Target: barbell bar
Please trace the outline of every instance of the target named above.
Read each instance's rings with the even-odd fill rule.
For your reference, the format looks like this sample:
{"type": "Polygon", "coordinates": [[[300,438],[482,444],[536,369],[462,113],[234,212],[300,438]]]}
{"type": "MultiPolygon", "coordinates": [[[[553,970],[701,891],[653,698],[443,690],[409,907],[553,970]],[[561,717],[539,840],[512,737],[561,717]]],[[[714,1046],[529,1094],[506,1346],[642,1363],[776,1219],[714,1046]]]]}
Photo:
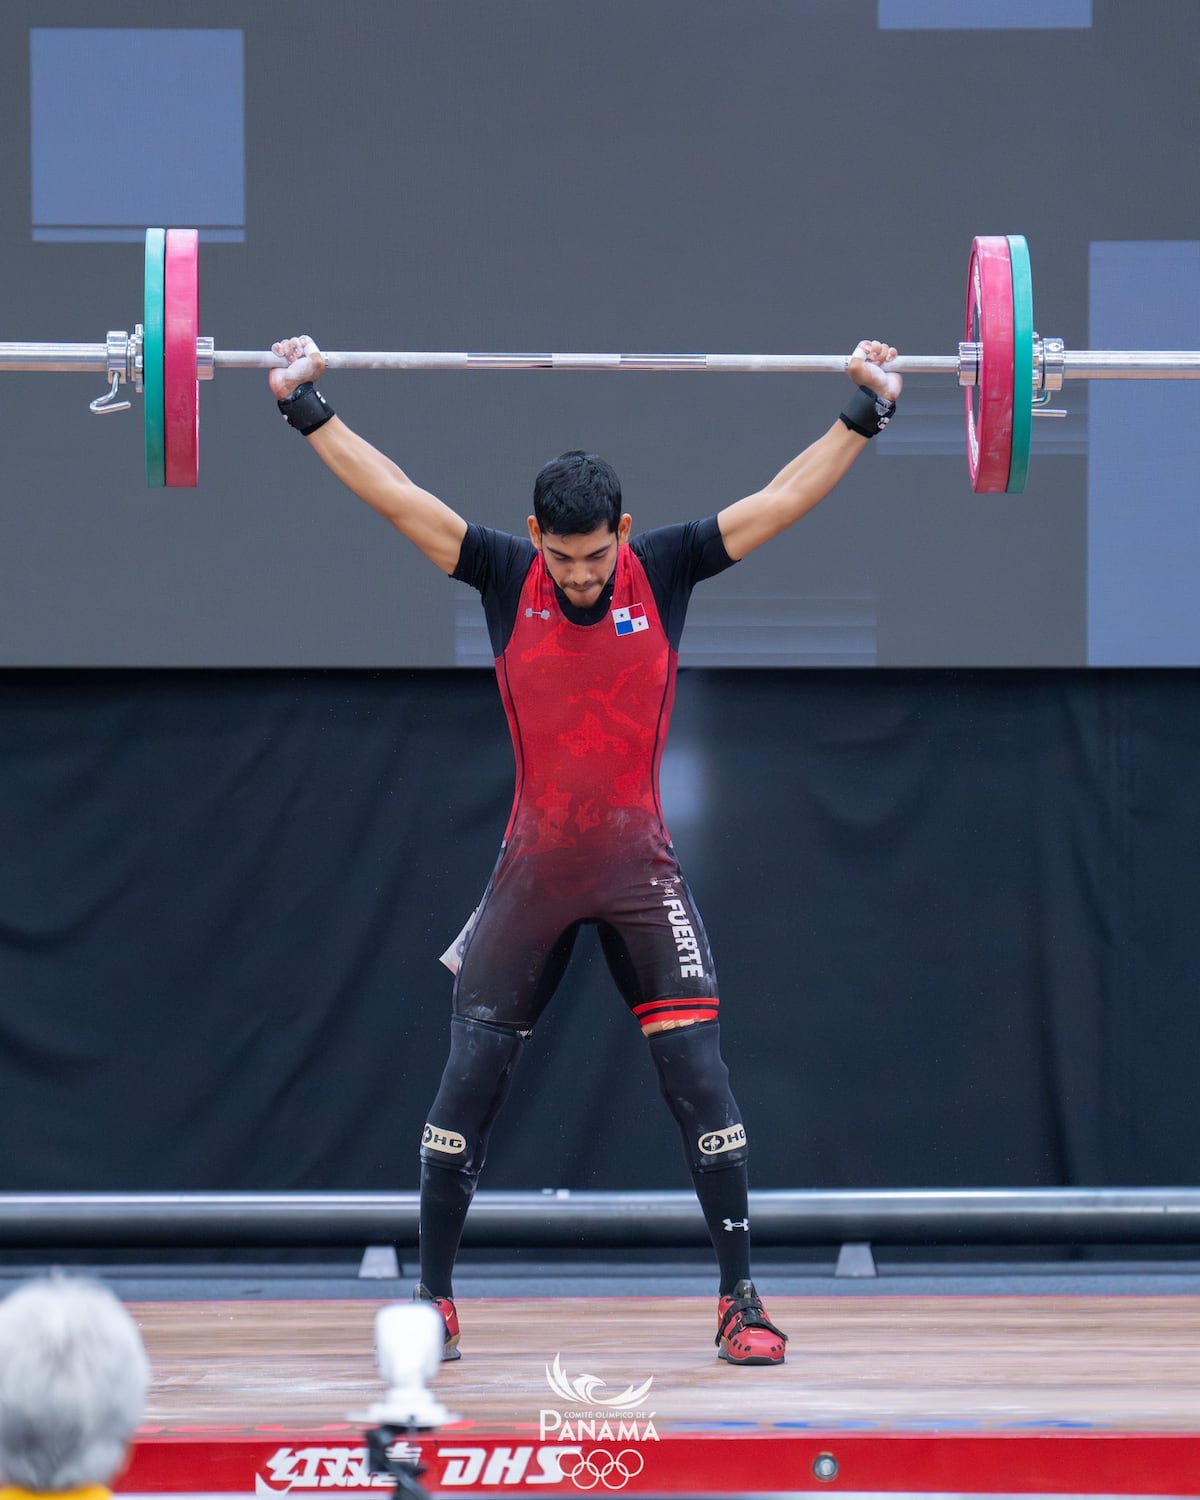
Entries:
{"type": "MultiPolygon", "coordinates": [[[[975,237],[968,265],[965,336],[954,355],[901,355],[887,367],[906,375],[954,375],[965,392],[968,467],[973,491],[1021,493],[1026,485],[1033,415],[1063,416],[1045,405],[1071,379],[1200,379],[1200,351],[1066,350],[1061,339],[1040,337],[1034,329],[1032,283],[1028,246],[1023,235],[975,237]]],[[[130,401],[117,399],[121,383],[129,384],[144,396],[147,481],[152,486],[195,487],[198,475],[199,381],[213,378],[217,369],[272,369],[286,363],[270,351],[217,350],[211,337],[199,335],[198,235],[194,229],[150,229],[146,232],[143,319],[132,332],[110,330],[104,344],[0,342],[0,373],[86,372],[107,375],[110,390],[89,404],[97,414],[129,409],[130,401]]],[[[848,355],[787,354],[329,351],[324,356],[331,370],[533,370],[790,373],[846,373],[848,355]]]]}
{"type": "MultiPolygon", "coordinates": [[[[355,351],[322,351],[329,368],[398,371],[421,370],[520,370],[524,369],[688,371],[782,373],[846,373],[847,355],[788,354],[784,355],[688,353],[661,354],[520,352],[516,353],[355,351]]],[[[1048,377],[1043,390],[1059,390],[1063,380],[1200,379],[1200,351],[1066,350],[1059,341],[1039,340],[1043,344],[1057,343],[1057,353],[1046,354],[1048,377]],[[1049,383],[1057,365],[1057,384],[1049,383]]],[[[112,346],[104,343],[0,342],[0,372],[111,374],[112,346]]],[[[962,342],[956,355],[901,355],[885,366],[906,375],[955,374],[961,386],[975,386],[980,353],[977,345],[962,342]]],[[[269,351],[214,349],[212,338],[197,338],[197,379],[212,379],[214,369],[282,369],[286,362],[269,351]]],[[[126,380],[127,349],[142,337],[121,331],[109,336],[120,342],[121,381],[126,380]]],[[[106,409],[116,410],[130,403],[119,403],[106,409]]],[[[141,369],[139,344],[137,381],[141,369]]]]}

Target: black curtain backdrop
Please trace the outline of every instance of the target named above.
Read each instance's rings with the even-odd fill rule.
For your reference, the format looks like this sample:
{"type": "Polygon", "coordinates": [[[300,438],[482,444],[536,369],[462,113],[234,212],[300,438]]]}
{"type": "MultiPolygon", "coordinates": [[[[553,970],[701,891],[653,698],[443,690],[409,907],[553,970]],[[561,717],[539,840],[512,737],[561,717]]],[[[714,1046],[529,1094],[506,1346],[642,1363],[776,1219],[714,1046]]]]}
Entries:
{"type": "MultiPolygon", "coordinates": [[[[1200,696],[1195,673],[707,671],[683,672],[664,788],[674,839],[707,921],[721,973],[725,1048],[749,1130],[755,1187],[1196,1185],[1200,1180],[1194,1109],[1199,1033],[1195,883],[1200,822],[1200,696]]],[[[0,675],[0,1190],[413,1189],[416,1145],[446,1046],[450,978],[436,960],[483,891],[511,798],[511,753],[491,674],[454,670],[351,672],[12,672],[0,675]]],[[[639,1034],[616,997],[589,935],[529,1050],[494,1138],[485,1187],[685,1188],[683,1158],[639,1034]]]]}

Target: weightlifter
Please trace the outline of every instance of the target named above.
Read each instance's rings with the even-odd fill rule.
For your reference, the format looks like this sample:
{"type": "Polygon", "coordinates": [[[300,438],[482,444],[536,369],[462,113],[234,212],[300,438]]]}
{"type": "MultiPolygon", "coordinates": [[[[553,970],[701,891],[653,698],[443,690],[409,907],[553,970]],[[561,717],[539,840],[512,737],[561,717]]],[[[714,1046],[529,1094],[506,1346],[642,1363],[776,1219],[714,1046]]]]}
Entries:
{"type": "Polygon", "coordinates": [[[504,1103],[526,1040],[556,990],[581,925],[594,924],[615,985],[647,1039],[665,1100],[676,1122],[719,1267],[716,1343],[720,1358],[736,1365],[776,1365],[784,1361],[786,1336],[769,1320],[751,1277],[746,1134],[720,1048],[717,977],[707,938],[662,817],[657,775],[673,701],[678,650],[691,590],[789,528],[830,492],[893,413],[903,380],[883,367],[897,352],[882,341],[860,341],[847,363],[854,390],[837,421],[762,488],[708,517],[633,535],[617,475],[598,455],[572,450],[546,464],[536,477],[526,537],[470,524],[337,418],[315,385],[325,370],[324,356],[308,336],[272,345],[288,363],[268,375],[280,411],[342,483],[394,525],[443,572],[480,590],[516,760],[516,791],[501,849],[485,893],[457,948],[448,1060],[425,1127],[421,1150],[419,1299],[433,1301],[445,1323],[444,1359],[458,1359],[459,1328],[451,1274],[495,1119],[504,1103]]]}

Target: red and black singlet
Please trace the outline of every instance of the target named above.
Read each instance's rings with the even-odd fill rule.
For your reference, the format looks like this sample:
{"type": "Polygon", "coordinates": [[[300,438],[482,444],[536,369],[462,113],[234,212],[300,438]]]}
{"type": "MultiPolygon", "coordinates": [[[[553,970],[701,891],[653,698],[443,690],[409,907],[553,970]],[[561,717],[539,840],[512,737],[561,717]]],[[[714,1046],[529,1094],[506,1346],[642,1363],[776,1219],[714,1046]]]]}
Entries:
{"type": "Polygon", "coordinates": [[[558,984],[580,924],[594,922],[615,981],[642,1024],[669,1014],[699,1019],[716,1014],[716,979],[707,939],[670,844],[659,797],[659,771],[674,699],[678,643],[692,585],[730,566],[715,519],[643,534],[619,549],[613,577],[597,605],[581,612],[556,588],[540,553],[528,542],[483,528],[470,527],[454,577],[481,589],[516,760],[516,789],[501,854],[465,946],[455,989],[456,1013],[522,1027],[532,1025],[558,984]]]}

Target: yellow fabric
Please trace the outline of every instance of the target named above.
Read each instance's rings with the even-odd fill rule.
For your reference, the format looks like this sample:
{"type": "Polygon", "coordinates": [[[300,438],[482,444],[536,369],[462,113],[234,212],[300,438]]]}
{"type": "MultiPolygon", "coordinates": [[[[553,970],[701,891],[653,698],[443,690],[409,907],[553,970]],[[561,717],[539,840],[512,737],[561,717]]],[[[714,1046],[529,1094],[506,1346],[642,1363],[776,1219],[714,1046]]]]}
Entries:
{"type": "Polygon", "coordinates": [[[30,1491],[17,1487],[0,1487],[0,1500],[111,1500],[111,1491],[104,1486],[85,1486],[62,1492],[40,1492],[30,1491]]]}

